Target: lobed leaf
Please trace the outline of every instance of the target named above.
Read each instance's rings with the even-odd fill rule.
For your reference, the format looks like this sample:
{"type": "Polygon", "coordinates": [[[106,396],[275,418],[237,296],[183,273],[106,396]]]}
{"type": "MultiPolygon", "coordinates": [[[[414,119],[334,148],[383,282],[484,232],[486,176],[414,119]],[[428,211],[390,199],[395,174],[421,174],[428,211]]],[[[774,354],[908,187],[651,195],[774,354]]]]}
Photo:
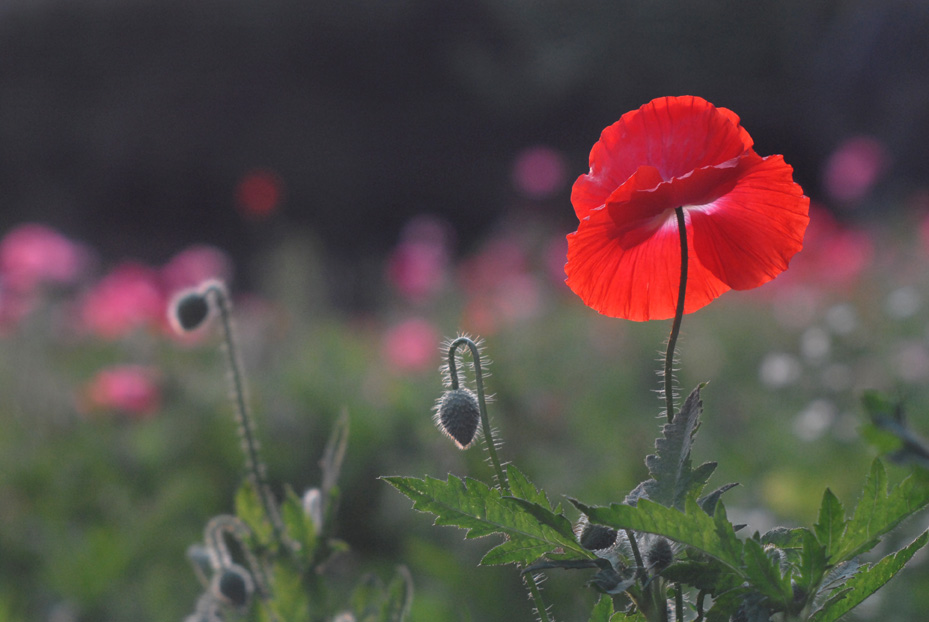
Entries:
{"type": "Polygon", "coordinates": [[[716,463],[706,463],[694,470],[691,465],[691,450],[696,432],[699,427],[699,417],[702,411],[702,402],[699,397],[702,384],[692,391],[673,420],[663,426],[663,436],[656,441],[656,454],[647,456],[645,462],[651,478],[639,484],[625,499],[626,505],[635,505],[639,499],[648,499],[668,507],[674,507],[683,510],[686,498],[700,492],[716,467],[716,463]]]}
{"type": "Polygon", "coordinates": [[[810,617],[811,622],[831,622],[838,619],[880,588],[902,569],[918,550],[924,546],[929,538],[929,532],[924,532],[910,544],[904,548],[885,557],[872,566],[868,565],[861,566],[856,573],[843,584],[841,594],[831,599],[810,617]]]}
{"type": "Polygon", "coordinates": [[[832,557],[846,529],[845,511],[843,505],[828,487],[824,492],[817,523],[814,524],[814,530],[817,540],[825,548],[827,557],[832,557]]]}
{"type": "Polygon", "coordinates": [[[861,497],[852,516],[847,522],[841,540],[834,545],[830,563],[837,564],[870,550],[877,544],[881,536],[890,531],[906,518],[929,504],[929,480],[911,475],[888,492],[886,471],[881,461],[875,458],[861,497]]]}
{"type": "Polygon", "coordinates": [[[753,538],[748,538],[744,544],[744,571],[747,578],[754,588],[768,599],[768,607],[776,611],[786,611],[794,597],[789,574],[782,573],[779,561],[770,557],[759,541],[753,538]]]}
{"type": "Polygon", "coordinates": [[[469,478],[463,480],[450,475],[446,481],[428,477],[423,480],[405,477],[386,477],[382,478],[414,501],[414,509],[436,515],[435,524],[456,526],[467,530],[466,538],[478,538],[497,533],[505,535],[508,540],[490,551],[482,561],[482,565],[510,563],[529,564],[548,552],[558,549],[570,554],[576,559],[592,559],[594,555],[582,547],[576,540],[567,519],[536,503],[512,497],[503,497],[498,489],[489,487],[482,482],[469,478]]]}
{"type": "Polygon", "coordinates": [[[736,536],[731,524],[727,520],[723,503],[718,503],[714,517],[706,514],[692,498],[687,500],[684,511],[666,507],[647,499],[641,499],[637,505],[613,504],[607,507],[591,507],[572,500],[575,506],[587,515],[591,522],[618,529],[629,529],[662,535],[672,540],[692,547],[718,560],[742,575],[742,543],[736,536]]]}

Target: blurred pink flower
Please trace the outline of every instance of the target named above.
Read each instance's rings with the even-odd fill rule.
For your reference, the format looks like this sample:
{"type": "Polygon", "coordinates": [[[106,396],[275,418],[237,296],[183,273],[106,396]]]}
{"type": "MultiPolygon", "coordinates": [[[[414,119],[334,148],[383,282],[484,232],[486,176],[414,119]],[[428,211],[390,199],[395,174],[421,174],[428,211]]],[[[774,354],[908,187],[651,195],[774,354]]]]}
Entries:
{"type": "Polygon", "coordinates": [[[530,259],[520,240],[512,236],[498,238],[490,242],[476,255],[463,262],[459,270],[459,281],[462,291],[468,296],[464,323],[468,329],[486,336],[496,331],[500,324],[534,316],[542,306],[542,295],[538,277],[530,267],[530,259]]]}
{"type": "Polygon", "coordinates": [[[885,146],[875,138],[868,136],[858,136],[844,140],[827,159],[823,173],[823,182],[827,193],[834,199],[841,201],[856,201],[864,198],[887,169],[890,163],[890,156],[885,146]]]}
{"type": "Polygon", "coordinates": [[[533,199],[543,199],[558,191],[564,186],[566,179],[566,166],[564,156],[554,149],[546,146],[537,146],[525,149],[518,154],[513,165],[512,177],[514,185],[519,192],[533,199]]]}
{"type": "Polygon", "coordinates": [[[83,247],[50,228],[40,224],[29,223],[20,225],[9,232],[0,242],[0,275],[4,288],[24,293],[30,292],[42,283],[73,284],[80,276],[87,263],[87,253],[83,247]]]}
{"type": "Polygon", "coordinates": [[[79,405],[87,412],[119,412],[138,417],[151,415],[158,411],[161,405],[161,396],[156,369],[137,365],[123,365],[110,367],[100,371],[84,387],[79,398],[79,405]]]}
{"type": "Polygon", "coordinates": [[[232,278],[232,263],[228,256],[218,248],[207,245],[193,245],[173,256],[161,270],[161,278],[165,293],[170,297],[180,290],[198,286],[209,279],[217,279],[227,282],[232,278]]]}
{"type": "Polygon", "coordinates": [[[427,299],[439,291],[446,279],[449,260],[449,239],[448,227],[439,220],[429,217],[419,217],[408,223],[401,234],[401,240],[388,259],[387,266],[387,278],[400,294],[414,302],[420,302],[427,299]]]}
{"type": "Polygon", "coordinates": [[[440,341],[439,333],[432,323],[422,318],[411,318],[389,328],[383,336],[383,356],[393,370],[403,372],[422,372],[436,368],[439,360],[438,356],[440,341]]]}
{"type": "Polygon", "coordinates": [[[259,168],[247,172],[240,180],[235,191],[235,199],[238,208],[245,216],[256,219],[262,219],[267,217],[277,210],[283,197],[284,187],[283,178],[273,170],[259,168]]]}
{"type": "Polygon", "coordinates": [[[140,264],[127,262],[117,267],[97,283],[91,291],[83,299],[80,311],[80,321],[83,328],[96,335],[108,339],[117,339],[140,327],[164,327],[166,320],[165,312],[167,300],[156,271],[140,264]]]}
{"type": "Polygon", "coordinates": [[[842,288],[852,286],[862,273],[872,262],[874,255],[874,243],[871,236],[867,231],[848,228],[837,221],[829,211],[819,205],[811,204],[810,211],[810,222],[804,238],[804,249],[791,260],[790,269],[775,282],[775,286],[770,289],[772,294],[779,290],[779,286],[788,287],[803,283],[813,285],[818,291],[827,288],[842,288]]]}

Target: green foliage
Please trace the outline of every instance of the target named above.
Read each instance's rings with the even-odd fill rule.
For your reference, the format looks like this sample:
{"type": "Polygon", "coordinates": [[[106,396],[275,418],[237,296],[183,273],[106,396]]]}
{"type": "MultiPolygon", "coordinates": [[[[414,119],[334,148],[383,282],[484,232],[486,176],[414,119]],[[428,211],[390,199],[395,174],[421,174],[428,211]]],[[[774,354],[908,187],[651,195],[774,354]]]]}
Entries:
{"type": "Polygon", "coordinates": [[[709,621],[728,620],[731,615],[750,620],[766,620],[778,612],[793,620],[816,619],[835,620],[885,583],[927,542],[926,533],[903,550],[872,565],[859,566],[850,560],[872,549],[888,531],[929,503],[929,482],[915,475],[888,489],[886,469],[875,459],[857,505],[848,519],[842,504],[830,489],[824,492],[817,521],[811,529],[778,529],[740,539],[719,498],[731,484],[700,497],[715,464],[710,462],[693,469],[690,456],[701,413],[700,387],[690,394],[676,418],[664,426],[654,454],[646,459],[650,477],[631,492],[622,503],[594,507],[571,499],[590,524],[613,530],[614,543],[597,552],[605,558],[593,562],[591,552],[580,546],[567,518],[514,466],[507,469],[513,497],[474,479],[449,476],[447,480],[389,477],[384,479],[414,501],[414,509],[434,514],[438,525],[453,525],[466,529],[468,539],[500,534],[506,539],[486,554],[482,564],[516,563],[525,565],[546,558],[527,569],[534,571],[557,568],[601,568],[591,583],[613,595],[624,591],[636,607],[630,612],[614,612],[612,599],[603,595],[592,609],[590,620],[644,619],[665,620],[668,607],[682,607],[687,586],[694,606],[703,606],[703,595],[714,595],[715,602],[704,618],[709,621]],[[681,549],[676,554],[668,541],[681,549]]]}
{"type": "Polygon", "coordinates": [[[913,555],[929,541],[929,532],[923,532],[919,537],[906,547],[892,554],[888,555],[872,566],[867,565],[863,566],[853,575],[845,581],[839,593],[811,616],[811,622],[832,622],[851,610],[857,605],[884,585],[903,568],[913,555]]]}
{"type": "Polygon", "coordinates": [[[456,526],[467,530],[466,538],[478,538],[494,534],[503,534],[506,540],[490,550],[480,562],[485,565],[509,564],[529,564],[555,549],[564,549],[558,556],[562,559],[592,559],[594,555],[577,544],[570,522],[560,513],[555,513],[544,496],[520,473],[511,466],[508,470],[514,494],[522,494],[529,498],[504,496],[499,490],[474,479],[451,476],[445,481],[433,478],[387,477],[382,478],[414,501],[413,509],[436,515],[435,524],[456,526]]]}
{"type": "Polygon", "coordinates": [[[696,433],[699,428],[702,405],[700,394],[703,384],[692,391],[673,420],[664,426],[662,436],[655,443],[657,454],[646,456],[645,463],[652,477],[638,485],[626,498],[625,503],[634,505],[637,500],[644,498],[668,507],[683,509],[687,498],[695,491],[701,491],[716,467],[716,463],[712,462],[704,463],[696,469],[692,468],[691,451],[696,433]]]}

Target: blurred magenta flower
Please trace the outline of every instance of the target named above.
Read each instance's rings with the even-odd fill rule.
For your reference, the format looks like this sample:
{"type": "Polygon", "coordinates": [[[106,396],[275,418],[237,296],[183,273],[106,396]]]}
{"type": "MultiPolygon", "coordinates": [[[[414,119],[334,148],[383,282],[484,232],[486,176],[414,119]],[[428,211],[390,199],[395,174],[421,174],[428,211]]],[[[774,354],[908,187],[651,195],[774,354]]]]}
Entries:
{"type": "Polygon", "coordinates": [[[384,335],[382,345],[383,356],[392,370],[403,372],[412,372],[416,373],[434,369],[441,339],[439,333],[435,326],[427,320],[422,318],[412,318],[403,321],[389,328],[384,335]]]}
{"type": "Polygon", "coordinates": [[[232,262],[226,253],[215,247],[207,245],[193,245],[176,254],[162,267],[160,275],[164,290],[169,297],[181,290],[197,286],[206,281],[214,279],[229,283],[233,274],[232,262]]]}
{"type": "Polygon", "coordinates": [[[864,198],[887,170],[890,164],[890,157],[885,145],[875,138],[868,136],[856,136],[843,141],[832,153],[826,161],[823,172],[823,184],[828,195],[835,200],[846,202],[853,202],[864,198]]]}
{"type": "Polygon", "coordinates": [[[0,281],[5,289],[25,293],[31,292],[42,283],[63,284],[74,284],[88,264],[88,254],[85,248],[52,229],[41,224],[27,223],[18,226],[5,235],[0,244],[0,281]]]}
{"type": "Polygon", "coordinates": [[[810,223],[806,234],[804,251],[797,255],[781,284],[787,286],[798,283],[813,285],[817,290],[826,287],[843,288],[852,286],[866,268],[871,264],[874,254],[874,243],[868,231],[852,229],[840,224],[830,212],[821,206],[815,204],[810,207],[810,223]]]}
{"type": "Polygon", "coordinates": [[[260,168],[249,171],[240,179],[235,191],[235,198],[236,204],[241,213],[250,218],[261,219],[268,217],[278,209],[282,200],[284,192],[284,183],[282,177],[273,170],[260,168]]]}
{"type": "Polygon", "coordinates": [[[529,318],[537,314],[542,304],[541,287],[528,253],[523,243],[515,234],[500,235],[488,243],[476,254],[460,264],[458,278],[460,287],[467,297],[463,323],[467,329],[486,336],[498,330],[502,323],[529,318]]]}
{"type": "Polygon", "coordinates": [[[536,146],[524,150],[517,155],[513,165],[512,176],[513,184],[519,192],[533,199],[543,199],[560,190],[565,184],[567,173],[567,169],[564,156],[558,151],[546,146],[536,146]]]}
{"type": "Polygon", "coordinates": [[[137,417],[149,416],[158,411],[161,405],[161,395],[157,371],[152,368],[138,365],[123,365],[106,368],[99,371],[83,388],[78,399],[80,409],[88,413],[107,412],[117,412],[137,417]]]}
{"type": "Polygon", "coordinates": [[[80,310],[80,324],[84,330],[106,339],[117,339],[138,328],[151,327],[166,328],[165,310],[167,298],[160,281],[158,272],[151,268],[134,262],[127,262],[118,266],[97,283],[84,297],[80,310]]]}
{"type": "Polygon", "coordinates": [[[424,216],[413,220],[404,227],[400,241],[389,257],[387,263],[387,279],[402,296],[414,302],[421,302],[428,299],[439,291],[447,278],[449,259],[449,227],[438,219],[424,216]]]}

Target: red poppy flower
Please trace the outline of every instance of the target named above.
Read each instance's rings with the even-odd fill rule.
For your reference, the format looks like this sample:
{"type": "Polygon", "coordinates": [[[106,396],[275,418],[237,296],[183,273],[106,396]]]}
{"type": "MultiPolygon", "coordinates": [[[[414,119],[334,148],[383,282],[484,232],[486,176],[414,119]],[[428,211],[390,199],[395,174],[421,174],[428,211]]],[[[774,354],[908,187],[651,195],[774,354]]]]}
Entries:
{"type": "Polygon", "coordinates": [[[684,313],[695,311],[730,289],[742,290],[760,286],[785,270],[791,257],[800,250],[808,220],[809,200],[792,178],[792,168],[779,156],[760,157],[752,148],[753,142],[733,112],[694,96],[659,98],[626,115],[604,131],[590,153],[590,172],[575,181],[571,199],[580,222],[577,231],[568,235],[567,285],[588,305],[602,314],[640,321],[669,318],[675,314],[680,278],[680,239],[674,208],[683,207],[687,235],[689,263],[684,313]]]}

